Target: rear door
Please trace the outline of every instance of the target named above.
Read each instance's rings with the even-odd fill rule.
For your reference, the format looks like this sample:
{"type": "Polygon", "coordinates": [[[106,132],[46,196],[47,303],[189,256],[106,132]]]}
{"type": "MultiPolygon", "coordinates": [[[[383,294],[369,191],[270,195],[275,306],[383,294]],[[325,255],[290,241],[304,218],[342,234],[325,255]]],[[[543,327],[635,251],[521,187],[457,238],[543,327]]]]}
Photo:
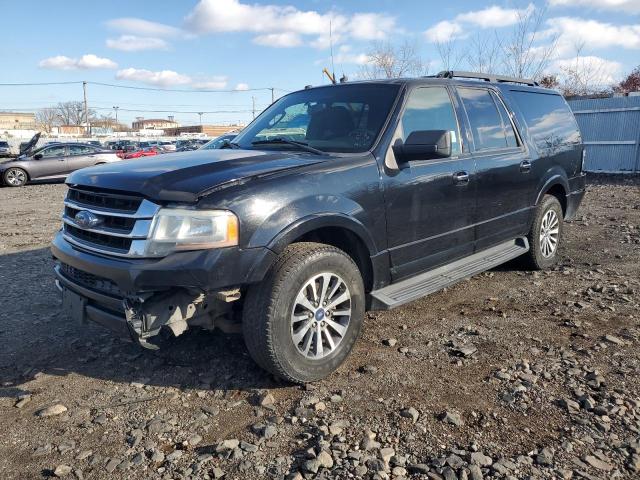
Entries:
{"type": "Polygon", "coordinates": [[[99,160],[96,149],[86,145],[68,145],[68,156],[67,160],[68,174],[76,170],[90,166],[95,165],[99,160]]]}
{"type": "Polygon", "coordinates": [[[531,173],[532,161],[515,125],[514,120],[506,108],[502,99],[497,91],[489,88],[460,86],[456,89],[466,113],[467,120],[473,143],[473,154],[476,164],[477,202],[476,227],[476,251],[527,234],[530,215],[530,193],[535,185],[535,179],[531,173]]]}
{"type": "Polygon", "coordinates": [[[63,178],[66,174],[66,147],[63,145],[53,145],[44,148],[32,157],[33,166],[30,170],[30,177],[33,179],[44,179],[63,178]]]}
{"type": "Polygon", "coordinates": [[[431,130],[450,130],[452,141],[452,157],[442,159],[416,160],[398,164],[390,146],[385,163],[384,187],[387,216],[387,234],[392,266],[392,277],[393,281],[425,271],[472,253],[474,244],[475,182],[474,159],[463,149],[459,127],[449,89],[443,86],[424,86],[410,91],[392,143],[407,138],[412,131],[431,130]]]}

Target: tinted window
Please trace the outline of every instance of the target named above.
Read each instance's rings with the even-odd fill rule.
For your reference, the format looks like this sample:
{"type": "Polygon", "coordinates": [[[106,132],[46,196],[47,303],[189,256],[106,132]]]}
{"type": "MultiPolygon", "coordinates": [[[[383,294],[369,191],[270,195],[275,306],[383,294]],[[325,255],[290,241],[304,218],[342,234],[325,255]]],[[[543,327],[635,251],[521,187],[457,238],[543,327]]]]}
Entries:
{"type": "Polygon", "coordinates": [[[44,148],[40,153],[42,154],[43,158],[51,157],[62,156],[65,154],[65,147],[63,146],[51,146],[53,147],[44,148]]]}
{"type": "Polygon", "coordinates": [[[472,132],[476,151],[481,150],[507,148],[507,143],[501,119],[496,106],[488,90],[482,89],[460,88],[458,90],[467,114],[472,132]]]}
{"type": "Polygon", "coordinates": [[[430,87],[428,88],[418,88],[412,92],[407,102],[400,124],[402,139],[405,140],[413,131],[436,130],[447,130],[451,132],[452,152],[452,156],[459,154],[461,150],[460,146],[458,130],[456,119],[449,95],[446,89],[442,87],[430,87]]]}
{"type": "Polygon", "coordinates": [[[509,116],[503,104],[499,98],[492,92],[492,95],[501,117],[508,147],[517,147],[518,145],[517,138],[512,124],[509,116]]]}
{"type": "Polygon", "coordinates": [[[69,147],[69,155],[86,155],[90,154],[95,153],[95,149],[86,146],[80,145],[72,145],[70,146],[69,147]]]}
{"type": "Polygon", "coordinates": [[[381,84],[353,85],[340,85],[299,91],[283,97],[268,108],[233,141],[244,148],[277,149],[296,149],[297,147],[280,143],[278,144],[253,146],[252,142],[280,138],[308,143],[311,147],[330,152],[363,152],[369,150],[378,136],[394,102],[399,89],[398,85],[381,84]]]}
{"type": "Polygon", "coordinates": [[[564,100],[560,95],[518,91],[513,91],[512,95],[518,104],[527,124],[534,143],[540,149],[556,148],[561,145],[572,144],[580,142],[580,134],[575,120],[572,113],[564,100]]]}

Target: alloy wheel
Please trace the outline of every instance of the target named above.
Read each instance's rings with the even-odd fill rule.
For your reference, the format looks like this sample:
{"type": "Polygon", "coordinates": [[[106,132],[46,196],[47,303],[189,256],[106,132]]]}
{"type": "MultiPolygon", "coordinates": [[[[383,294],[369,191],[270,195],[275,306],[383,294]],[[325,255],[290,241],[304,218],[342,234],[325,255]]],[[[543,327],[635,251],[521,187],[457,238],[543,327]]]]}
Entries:
{"type": "Polygon", "coordinates": [[[335,351],[342,341],[348,329],[351,318],[351,293],[345,282],[338,274],[326,272],[314,276],[306,282],[297,295],[291,315],[291,338],[299,353],[309,359],[315,360],[323,358],[335,351]]]}
{"type": "Polygon", "coordinates": [[[26,181],[26,176],[25,172],[19,169],[12,168],[8,170],[5,176],[6,182],[12,186],[18,186],[23,185],[26,181]]]}
{"type": "Polygon", "coordinates": [[[545,258],[551,258],[555,253],[558,245],[559,235],[559,220],[555,210],[551,209],[545,213],[541,223],[539,240],[540,242],[540,251],[545,258]]]}

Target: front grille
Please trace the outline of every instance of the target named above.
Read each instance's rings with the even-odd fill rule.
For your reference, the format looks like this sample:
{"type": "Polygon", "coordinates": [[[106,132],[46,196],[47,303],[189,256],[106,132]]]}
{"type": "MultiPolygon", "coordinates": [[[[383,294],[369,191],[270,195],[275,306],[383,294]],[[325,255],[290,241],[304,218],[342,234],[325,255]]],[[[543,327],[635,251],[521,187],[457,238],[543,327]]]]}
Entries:
{"type": "Polygon", "coordinates": [[[110,280],[78,269],[62,262],[59,265],[61,273],[71,281],[84,287],[88,288],[113,296],[122,297],[122,292],[115,283],[110,280]]]}
{"type": "Polygon", "coordinates": [[[64,227],[64,232],[78,239],[91,244],[112,249],[119,250],[123,253],[128,253],[131,246],[132,240],[129,238],[114,236],[81,229],[71,225],[65,224],[64,227]]]}
{"type": "Polygon", "coordinates": [[[131,212],[135,212],[142,202],[142,198],[128,195],[107,193],[98,192],[74,188],[70,188],[66,198],[83,206],[92,207],[103,209],[131,212]]]}
{"type": "Polygon", "coordinates": [[[125,257],[143,257],[145,253],[146,240],[149,234],[153,217],[160,207],[146,199],[126,194],[89,190],[73,187],[68,190],[62,219],[64,223],[63,232],[65,239],[77,247],[107,255],[125,257]],[[78,212],[85,212],[82,217],[78,216],[78,212]]]}

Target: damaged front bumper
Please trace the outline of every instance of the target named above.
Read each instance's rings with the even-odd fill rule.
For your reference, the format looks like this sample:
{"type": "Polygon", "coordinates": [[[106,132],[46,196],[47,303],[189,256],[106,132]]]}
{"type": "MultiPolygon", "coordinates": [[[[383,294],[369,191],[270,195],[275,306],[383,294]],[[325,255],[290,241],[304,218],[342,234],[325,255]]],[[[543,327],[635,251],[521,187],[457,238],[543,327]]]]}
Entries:
{"type": "Polygon", "coordinates": [[[52,253],[56,261],[55,267],[56,283],[62,294],[63,310],[73,319],[80,323],[94,322],[109,328],[121,338],[134,341],[148,348],[158,348],[149,340],[166,327],[177,336],[192,326],[200,326],[211,330],[214,326],[227,325],[234,313],[232,302],[239,299],[241,286],[261,280],[274,255],[269,249],[230,249],[215,251],[185,252],[157,260],[121,260],[96,255],[75,248],[58,235],[52,243],[52,253]]]}

